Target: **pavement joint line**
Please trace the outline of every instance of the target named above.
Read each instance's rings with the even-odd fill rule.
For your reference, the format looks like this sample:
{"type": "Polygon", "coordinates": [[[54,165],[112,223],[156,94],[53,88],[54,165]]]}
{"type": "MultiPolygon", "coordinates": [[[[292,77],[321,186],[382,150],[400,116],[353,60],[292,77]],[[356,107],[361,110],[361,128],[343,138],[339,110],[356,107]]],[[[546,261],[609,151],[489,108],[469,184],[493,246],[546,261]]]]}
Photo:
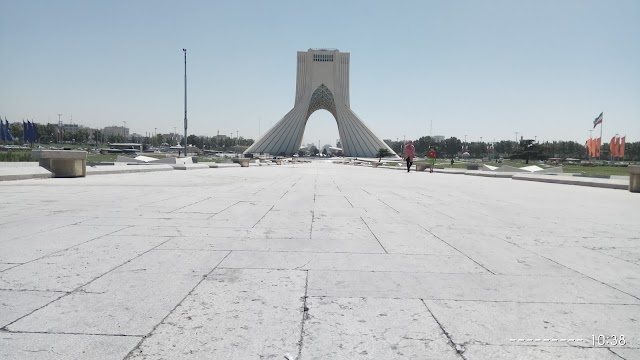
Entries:
{"type": "Polygon", "coordinates": [[[209,220],[215,216],[221,213],[234,206],[238,204],[243,201],[236,201],[234,204],[230,205],[218,212],[214,213],[209,217],[205,220],[209,220]]]}
{"type": "Polygon", "coordinates": [[[366,221],[361,216],[360,218],[361,220],[365,225],[375,239],[382,248],[386,254],[390,254],[389,253],[380,241],[375,234],[370,228],[366,221]]]}
{"type": "MultiPolygon", "coordinates": [[[[312,239],[313,229],[313,224],[315,216],[315,212],[312,208],[311,212],[312,214],[312,219],[310,229],[309,235],[309,239],[312,239]]],[[[314,195],[314,203],[315,201],[315,193],[314,195]]]]}
{"type": "Polygon", "coordinates": [[[98,333],[88,333],[66,332],[57,332],[35,331],[15,331],[0,329],[0,333],[15,334],[35,334],[58,335],[75,335],[98,336],[121,337],[142,337],[142,335],[120,334],[98,333]]]}
{"type": "Polygon", "coordinates": [[[387,206],[393,210],[397,213],[399,213],[401,212],[397,210],[388,204],[386,203],[382,200],[378,198],[378,201],[382,202],[383,204],[387,206]]]}
{"type": "Polygon", "coordinates": [[[282,199],[287,193],[288,195],[289,190],[286,190],[283,194],[279,199],[282,199]]]}
{"type": "Polygon", "coordinates": [[[437,324],[447,339],[448,340],[447,342],[460,358],[466,360],[466,357],[463,355],[464,349],[458,350],[458,344],[455,343],[452,339],[450,335],[444,328],[440,322],[429,308],[424,300],[425,299],[420,298],[420,300],[425,307],[426,309],[437,324]]]}
{"type": "Polygon", "coordinates": [[[195,202],[181,207],[170,211],[167,213],[173,213],[181,209],[194,205],[207,200],[211,199],[211,197],[206,197],[208,198],[205,198],[195,202]]]}
{"type": "MultiPolygon", "coordinates": [[[[147,203],[141,204],[143,205],[138,206],[138,208],[147,206],[153,204],[166,201],[180,197],[184,196],[181,193],[180,195],[176,195],[166,198],[159,200],[154,201],[147,203]]],[[[150,194],[145,194],[145,196],[149,195],[150,194]]]]}
{"type": "Polygon", "coordinates": [[[349,200],[345,194],[344,197],[353,209],[354,208],[355,208],[351,202],[349,200]]]}
{"type": "Polygon", "coordinates": [[[308,292],[308,285],[309,273],[307,269],[306,272],[305,285],[303,301],[302,316],[300,328],[300,337],[298,343],[298,352],[295,360],[302,360],[302,352],[304,341],[305,323],[308,317],[308,313],[309,309],[307,306],[308,292]]]}
{"type": "Polygon", "coordinates": [[[433,233],[420,224],[417,225],[419,226],[432,235],[444,243],[460,253],[487,271],[493,275],[497,275],[496,274],[487,268],[458,249],[433,233]]]}
{"type": "Polygon", "coordinates": [[[623,360],[627,360],[624,358],[620,355],[613,351],[613,349],[609,347],[606,348],[612,353],[619,358],[623,360]]]}
{"type": "Polygon", "coordinates": [[[224,258],[217,263],[208,273],[204,274],[201,278],[189,292],[170,310],[164,318],[151,329],[147,334],[143,336],[133,349],[131,349],[127,355],[122,359],[124,360],[131,359],[135,351],[138,350],[146,338],[150,337],[157,328],[164,323],[167,318],[183,303],[186,298],[190,296],[201,283],[212,273],[216,270],[221,263],[225,261],[228,256],[233,252],[229,251],[224,257],[224,258]]]}
{"type": "Polygon", "coordinates": [[[256,225],[266,217],[269,212],[273,209],[275,205],[272,205],[270,209],[266,212],[265,213],[251,228],[255,228],[256,225]]]}
{"type": "Polygon", "coordinates": [[[72,291],[66,292],[59,297],[47,303],[42,306],[37,308],[30,312],[7,324],[2,328],[0,330],[5,329],[9,326],[18,321],[34,313],[60,299],[74,293],[82,293],[80,289],[90,284],[100,278],[120,267],[138,258],[151,251],[155,248],[162,245],[172,239],[170,238],[146,251],[145,251],[130,259],[118,265],[104,273],[94,278],[86,283],[81,285],[77,287],[72,291]]]}
{"type": "Polygon", "coordinates": [[[592,280],[602,284],[611,288],[634,298],[640,300],[640,297],[630,294],[624,291],[604,282],[594,278],[570,267],[545,256],[532,251],[527,248],[522,248],[519,244],[503,239],[503,240],[529,252],[536,255],[546,259],[552,262],[564,267],[577,273],[592,280]]]}

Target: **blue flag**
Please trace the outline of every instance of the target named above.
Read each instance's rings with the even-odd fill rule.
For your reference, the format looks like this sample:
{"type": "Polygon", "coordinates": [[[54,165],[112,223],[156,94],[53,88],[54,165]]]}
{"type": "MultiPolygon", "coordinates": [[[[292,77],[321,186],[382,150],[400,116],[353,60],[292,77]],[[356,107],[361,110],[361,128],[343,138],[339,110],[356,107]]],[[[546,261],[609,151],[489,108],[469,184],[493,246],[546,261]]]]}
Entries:
{"type": "Polygon", "coordinates": [[[12,135],[10,129],[8,121],[5,116],[6,133],[6,137],[7,141],[11,141],[12,142],[14,140],[12,135]]]}
{"type": "Polygon", "coordinates": [[[23,121],[23,142],[28,142],[29,140],[29,131],[27,123],[24,122],[24,119],[23,121]]]}
{"type": "Polygon", "coordinates": [[[0,141],[5,141],[6,139],[5,134],[4,125],[0,116],[0,141]]]}
{"type": "Polygon", "coordinates": [[[26,136],[26,141],[31,142],[32,142],[32,138],[31,134],[32,130],[32,126],[33,126],[31,122],[29,121],[27,121],[26,136]]]}
{"type": "Polygon", "coordinates": [[[31,142],[35,143],[37,140],[37,127],[35,122],[32,122],[31,133],[30,132],[31,138],[31,142]]]}

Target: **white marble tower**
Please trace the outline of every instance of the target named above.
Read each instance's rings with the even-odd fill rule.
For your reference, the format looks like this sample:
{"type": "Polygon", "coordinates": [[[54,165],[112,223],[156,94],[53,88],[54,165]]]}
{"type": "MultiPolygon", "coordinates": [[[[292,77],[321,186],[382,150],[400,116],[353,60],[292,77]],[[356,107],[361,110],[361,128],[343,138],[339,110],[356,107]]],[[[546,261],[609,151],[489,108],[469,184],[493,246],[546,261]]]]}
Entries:
{"type": "Polygon", "coordinates": [[[246,153],[268,153],[272,155],[294,155],[300,147],[307,122],[311,114],[320,109],[325,109],[333,115],[337,123],[344,156],[357,157],[375,157],[380,148],[387,149],[392,155],[396,154],[366,126],[350,108],[349,85],[349,74],[350,54],[331,49],[310,49],[308,52],[297,52],[297,77],[295,105],[286,115],[244,152],[246,153]]]}

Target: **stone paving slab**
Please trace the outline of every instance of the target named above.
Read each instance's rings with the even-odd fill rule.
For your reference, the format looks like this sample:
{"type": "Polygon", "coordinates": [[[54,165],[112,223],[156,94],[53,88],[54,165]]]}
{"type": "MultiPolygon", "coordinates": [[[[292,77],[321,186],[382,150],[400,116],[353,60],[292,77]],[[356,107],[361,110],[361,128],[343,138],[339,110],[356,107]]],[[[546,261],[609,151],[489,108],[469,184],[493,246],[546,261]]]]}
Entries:
{"type": "Polygon", "coordinates": [[[130,350],[134,346],[140,341],[141,337],[104,336],[88,335],[54,334],[14,333],[0,333],[0,358],[5,359],[38,360],[47,360],[51,359],[62,360],[119,360],[124,358],[130,350]]]}
{"type": "Polygon", "coordinates": [[[211,359],[284,359],[285,354],[291,354],[294,358],[298,354],[304,302],[306,271],[295,271],[223,269],[215,271],[186,299],[172,313],[133,353],[132,359],[177,359],[182,358],[211,359]]]}
{"type": "Polygon", "coordinates": [[[304,340],[301,358],[310,360],[333,359],[428,359],[438,360],[459,359],[455,350],[449,343],[445,334],[420,300],[390,299],[344,299],[310,298],[306,305],[309,309],[304,331],[304,340]]]}
{"type": "Polygon", "coordinates": [[[17,263],[23,263],[47,256],[94,239],[96,239],[123,229],[123,226],[85,226],[73,225],[75,226],[64,227],[18,238],[0,243],[2,247],[2,252],[0,252],[0,262],[17,263]]]}
{"type": "Polygon", "coordinates": [[[64,293],[58,292],[28,291],[0,290],[0,328],[4,327],[20,318],[57,299],[64,295],[64,293]]]}
{"type": "Polygon", "coordinates": [[[497,238],[484,235],[462,234],[453,231],[441,232],[437,232],[439,239],[445,242],[494,274],[511,275],[535,275],[558,276],[570,276],[575,274],[574,270],[550,260],[533,252],[497,238]]]}
{"type": "Polygon", "coordinates": [[[378,254],[330,253],[304,252],[271,252],[237,251],[232,253],[220,264],[220,268],[284,269],[317,270],[352,271],[399,272],[461,273],[487,273],[487,271],[462,255],[451,256],[431,255],[378,254]]]}
{"type": "MultiPolygon", "coordinates": [[[[50,216],[39,216],[35,214],[27,216],[24,214],[18,218],[12,220],[13,221],[2,224],[2,237],[0,237],[0,244],[17,238],[21,238],[29,236],[36,236],[37,234],[56,230],[64,232],[68,232],[68,229],[63,229],[64,227],[75,224],[80,224],[91,218],[89,217],[72,217],[50,216]]],[[[56,235],[54,232],[52,236],[56,235]]]]}
{"type": "Polygon", "coordinates": [[[178,252],[152,251],[101,277],[81,289],[28,316],[9,326],[9,330],[15,331],[100,334],[142,336],[148,333],[201,281],[203,276],[208,273],[226,256],[227,252],[209,252],[187,251],[178,252]]]}
{"type": "Polygon", "coordinates": [[[154,237],[140,237],[106,236],[19,266],[0,273],[0,288],[9,289],[19,289],[53,291],[63,291],[70,292],[118,266],[119,266],[169,239],[154,237]]]}
{"type": "Polygon", "coordinates": [[[564,265],[576,271],[636,297],[640,299],[640,269],[637,264],[633,264],[584,247],[565,247],[561,248],[536,246],[527,248],[540,255],[564,265]]]}
{"type": "Polygon", "coordinates": [[[328,238],[321,241],[307,237],[303,238],[273,238],[259,239],[248,237],[202,237],[190,236],[184,237],[174,238],[158,247],[158,249],[171,250],[179,249],[186,250],[230,250],[263,251],[302,252],[347,253],[384,253],[384,250],[375,239],[355,239],[352,241],[346,242],[340,239],[332,239],[328,238]]]}
{"type": "Polygon", "coordinates": [[[592,347],[592,335],[610,334],[624,335],[626,342],[625,348],[640,348],[640,329],[637,325],[637,318],[640,313],[640,305],[531,303],[521,302],[443,301],[439,300],[425,300],[426,305],[446,330],[455,344],[478,344],[508,346],[516,344],[523,346],[561,346],[592,347]],[[559,341],[559,339],[573,339],[573,342],[559,341]],[[519,339],[532,339],[533,341],[516,341],[519,339]]]}
{"type": "Polygon", "coordinates": [[[414,273],[334,271],[309,270],[309,296],[356,297],[404,298],[473,300],[488,301],[517,301],[563,303],[640,304],[640,300],[632,296],[586,277],[511,276],[503,275],[414,273]]]}

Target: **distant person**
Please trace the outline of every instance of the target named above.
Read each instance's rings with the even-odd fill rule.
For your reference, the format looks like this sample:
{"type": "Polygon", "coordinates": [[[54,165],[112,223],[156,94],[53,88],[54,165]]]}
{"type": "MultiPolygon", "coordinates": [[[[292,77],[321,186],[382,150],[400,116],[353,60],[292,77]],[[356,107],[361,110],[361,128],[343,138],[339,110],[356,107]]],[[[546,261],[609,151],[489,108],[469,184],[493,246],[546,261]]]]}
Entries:
{"type": "Polygon", "coordinates": [[[427,154],[428,155],[430,166],[430,173],[433,173],[436,157],[436,153],[434,149],[432,147],[427,154]]]}
{"type": "Polygon", "coordinates": [[[405,153],[407,165],[407,172],[410,172],[410,167],[411,167],[413,163],[413,159],[415,156],[415,148],[411,140],[409,140],[408,143],[405,148],[405,153]]]}
{"type": "Polygon", "coordinates": [[[454,160],[452,157],[451,162],[451,166],[452,168],[454,164],[454,160]]]}
{"type": "Polygon", "coordinates": [[[179,150],[178,153],[178,157],[182,156],[181,155],[181,150],[179,150]]]}

